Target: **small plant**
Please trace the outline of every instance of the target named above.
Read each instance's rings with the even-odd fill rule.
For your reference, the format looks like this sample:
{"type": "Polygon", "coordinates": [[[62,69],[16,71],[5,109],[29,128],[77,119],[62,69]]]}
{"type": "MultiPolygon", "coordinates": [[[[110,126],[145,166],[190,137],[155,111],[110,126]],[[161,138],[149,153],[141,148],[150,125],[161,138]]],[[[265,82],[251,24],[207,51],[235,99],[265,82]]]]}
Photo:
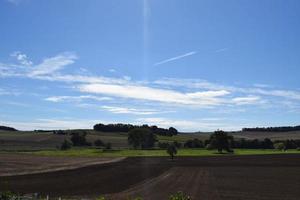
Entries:
{"type": "Polygon", "coordinates": [[[170,200],[191,200],[191,197],[187,195],[180,191],[181,192],[177,192],[176,194],[170,196],[169,199],[170,200]]]}
{"type": "Polygon", "coordinates": [[[72,143],[66,139],[65,139],[61,145],[60,149],[63,150],[67,150],[71,148],[72,147],[72,143]]]}
{"type": "Polygon", "coordinates": [[[167,149],[167,153],[170,155],[172,160],[174,159],[174,157],[177,153],[177,149],[174,143],[172,144],[170,144],[167,149]]]}
{"type": "Polygon", "coordinates": [[[22,198],[20,196],[9,191],[5,191],[7,192],[0,192],[0,199],[3,200],[21,200],[22,198]]]}

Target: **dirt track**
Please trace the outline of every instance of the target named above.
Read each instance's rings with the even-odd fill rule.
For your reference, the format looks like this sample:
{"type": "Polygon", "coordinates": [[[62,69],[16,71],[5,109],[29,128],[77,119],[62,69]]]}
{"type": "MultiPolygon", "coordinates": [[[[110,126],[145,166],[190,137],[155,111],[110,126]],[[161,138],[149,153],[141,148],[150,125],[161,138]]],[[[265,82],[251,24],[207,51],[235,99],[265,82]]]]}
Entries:
{"type": "Polygon", "coordinates": [[[210,199],[214,200],[225,199],[270,199],[274,200],[291,199],[299,199],[300,193],[300,155],[267,155],[265,156],[235,156],[213,157],[203,157],[199,158],[191,157],[186,157],[178,158],[173,162],[165,158],[129,158],[120,162],[86,167],[79,169],[30,175],[26,175],[7,177],[0,177],[0,188],[13,190],[18,192],[27,193],[39,192],[43,194],[48,194],[52,196],[98,196],[101,194],[107,194],[114,199],[125,199],[129,196],[142,196],[145,200],[156,199],[166,199],[170,194],[181,190],[188,194],[194,199],[210,199]]]}

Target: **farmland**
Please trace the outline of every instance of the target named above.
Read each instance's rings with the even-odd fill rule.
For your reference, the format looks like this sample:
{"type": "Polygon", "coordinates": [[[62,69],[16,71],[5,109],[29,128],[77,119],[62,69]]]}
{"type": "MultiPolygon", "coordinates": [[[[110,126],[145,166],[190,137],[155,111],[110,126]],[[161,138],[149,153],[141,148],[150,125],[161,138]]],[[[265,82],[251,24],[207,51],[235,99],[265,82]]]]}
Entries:
{"type": "MultiPolygon", "coordinates": [[[[182,191],[194,199],[220,200],[227,199],[276,199],[298,199],[300,183],[300,151],[296,149],[289,149],[282,151],[275,149],[234,149],[234,153],[219,153],[215,150],[208,150],[204,148],[179,148],[174,160],[170,159],[165,149],[161,149],[156,145],[150,149],[134,149],[127,144],[128,133],[112,132],[98,132],[91,130],[84,130],[87,134],[85,139],[92,144],[97,140],[112,144],[112,149],[107,149],[103,147],[89,146],[75,146],[68,150],[60,150],[59,147],[65,139],[71,140],[71,134],[60,135],[49,132],[17,131],[13,132],[7,131],[0,131],[0,185],[1,191],[7,190],[22,194],[30,194],[37,193],[44,197],[49,194],[52,198],[60,197],[71,199],[94,199],[101,196],[114,200],[127,200],[128,198],[141,197],[145,200],[160,199],[167,199],[172,194],[182,191]]],[[[274,141],[278,139],[299,139],[299,132],[276,133],[236,132],[230,133],[235,138],[254,139],[258,138],[262,140],[268,136],[274,141]]],[[[207,140],[211,133],[181,133],[173,136],[165,136],[157,135],[158,142],[171,143],[175,141],[182,144],[189,140],[198,139],[202,141],[207,140]]],[[[68,130],[72,132],[83,130],[68,130]]]]}
{"type": "Polygon", "coordinates": [[[139,196],[146,200],[155,199],[167,199],[168,195],[180,190],[188,194],[194,199],[208,199],[212,200],[231,199],[270,199],[274,200],[289,199],[298,199],[299,195],[300,179],[300,154],[288,154],[286,155],[265,155],[231,156],[187,157],[178,157],[173,161],[165,157],[133,157],[117,162],[98,165],[94,165],[82,168],[52,172],[27,175],[1,177],[0,181],[1,187],[7,189],[23,193],[33,193],[37,191],[43,195],[49,195],[53,197],[62,196],[72,198],[94,198],[103,195],[112,199],[120,200],[139,196]]]}

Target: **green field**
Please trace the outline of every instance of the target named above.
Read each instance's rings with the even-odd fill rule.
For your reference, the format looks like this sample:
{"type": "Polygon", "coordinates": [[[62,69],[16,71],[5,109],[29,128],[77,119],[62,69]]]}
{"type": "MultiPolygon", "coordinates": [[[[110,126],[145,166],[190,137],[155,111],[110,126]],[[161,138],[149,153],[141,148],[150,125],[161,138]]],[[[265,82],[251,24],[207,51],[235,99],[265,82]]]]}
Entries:
{"type": "MultiPolygon", "coordinates": [[[[52,156],[69,156],[90,157],[127,157],[150,156],[168,156],[165,150],[135,150],[131,149],[113,150],[109,150],[95,149],[89,148],[91,149],[73,149],[65,151],[56,150],[44,151],[30,152],[35,155],[52,156]]],[[[287,154],[294,153],[292,154],[299,153],[300,155],[300,151],[294,150],[290,150],[284,151],[286,152],[270,149],[266,150],[254,149],[235,149],[234,154],[220,154],[215,151],[211,150],[201,149],[179,149],[177,155],[178,156],[215,156],[238,155],[252,155],[275,154],[287,154]]]]}

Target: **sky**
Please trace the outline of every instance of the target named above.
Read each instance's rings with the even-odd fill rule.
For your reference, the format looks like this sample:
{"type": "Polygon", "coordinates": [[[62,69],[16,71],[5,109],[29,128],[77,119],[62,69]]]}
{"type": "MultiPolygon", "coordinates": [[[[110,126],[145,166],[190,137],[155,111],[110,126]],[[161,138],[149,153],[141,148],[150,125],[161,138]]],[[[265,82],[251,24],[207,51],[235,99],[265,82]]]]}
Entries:
{"type": "Polygon", "coordinates": [[[238,130],[244,127],[299,125],[300,113],[300,0],[191,0],[187,1],[175,0],[55,0],[0,0],[0,124],[17,128],[21,130],[50,129],[90,128],[97,123],[125,123],[157,125],[161,127],[174,127],[183,132],[195,131],[238,130]]]}

